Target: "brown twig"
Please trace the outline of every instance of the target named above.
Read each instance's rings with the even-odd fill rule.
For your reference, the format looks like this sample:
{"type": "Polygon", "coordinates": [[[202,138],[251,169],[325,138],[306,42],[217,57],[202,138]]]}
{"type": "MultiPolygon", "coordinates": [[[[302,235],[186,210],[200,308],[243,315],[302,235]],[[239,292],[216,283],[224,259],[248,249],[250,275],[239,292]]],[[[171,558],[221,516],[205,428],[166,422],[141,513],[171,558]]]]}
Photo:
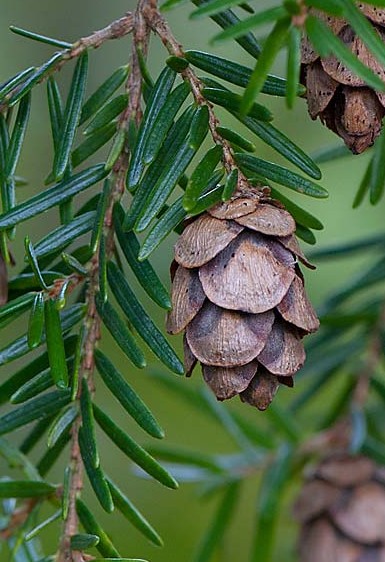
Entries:
{"type": "MultiPolygon", "coordinates": [[[[201,106],[203,105],[207,106],[209,113],[209,127],[211,135],[215,143],[221,145],[223,149],[223,163],[228,175],[234,168],[238,169],[238,190],[242,190],[250,185],[246,177],[239,169],[235,161],[230,144],[218,133],[217,129],[219,122],[216,116],[211,103],[202,95],[203,84],[191,67],[188,67],[181,72],[182,77],[189,83],[196,103],[201,106]]],[[[143,13],[151,28],[160,38],[170,54],[179,57],[183,57],[184,55],[182,46],[174,36],[168,24],[156,6],[152,4],[147,4],[144,8],[143,13]]]]}
{"type": "MultiPolygon", "coordinates": [[[[141,0],[134,14],[129,13],[106,27],[78,40],[70,50],[64,52],[63,57],[51,72],[57,71],[65,61],[73,59],[89,48],[96,48],[108,40],[120,38],[134,31],[134,38],[130,64],[131,71],[127,81],[126,89],[129,94],[129,104],[120,117],[118,128],[127,130],[129,122],[133,120],[139,125],[142,115],[140,102],[141,98],[141,73],[136,49],[140,47],[146,55],[149,39],[150,29],[142,14],[144,4],[146,0],[141,0]]],[[[76,510],[76,500],[83,487],[83,465],[78,438],[78,434],[82,419],[78,417],[71,428],[71,483],[69,489],[67,517],[64,524],[60,543],[55,562],[82,562],[86,559],[80,551],[71,551],[71,537],[78,532],[78,520],[76,510]]],[[[84,321],[86,329],[83,343],[82,360],[79,370],[79,383],[85,378],[92,395],[95,389],[93,376],[94,366],[94,350],[100,338],[100,319],[96,311],[95,298],[99,288],[99,262],[97,249],[91,261],[87,278],[88,286],[86,298],[87,313],[84,321]]],[[[125,178],[128,166],[128,147],[125,147],[114,166],[110,178],[112,187],[104,220],[104,229],[106,237],[106,256],[110,258],[114,251],[114,233],[112,213],[115,202],[122,197],[125,187],[125,178]]],[[[85,280],[84,276],[72,273],[71,276],[56,280],[50,292],[51,298],[59,294],[64,283],[68,285],[69,293],[85,280]]],[[[24,521],[30,511],[30,503],[26,501],[25,508],[17,511],[12,519],[12,526],[3,531],[3,538],[6,531],[10,533],[24,521]]],[[[80,399],[81,385],[80,383],[76,400],[80,399]]],[[[6,107],[6,101],[0,104],[0,110],[6,107]]],[[[8,99],[18,90],[14,90],[9,94],[8,99]]]]}
{"type": "MultiPolygon", "coordinates": [[[[100,32],[78,42],[76,54],[80,54],[81,49],[99,46],[104,38],[121,37],[134,29],[134,37],[130,65],[131,71],[127,81],[126,89],[129,95],[129,102],[127,107],[120,117],[118,128],[127,131],[129,122],[134,119],[138,125],[142,116],[140,103],[141,97],[141,75],[137,51],[138,45],[146,53],[149,39],[150,29],[143,17],[142,10],[146,0],[141,0],[134,14],[125,23],[123,18],[100,32]]],[[[81,421],[79,417],[72,429],[71,465],[72,469],[72,476],[69,497],[68,515],[64,525],[63,534],[57,557],[57,562],[82,562],[84,558],[81,552],[71,551],[70,544],[71,536],[77,533],[78,523],[76,508],[76,499],[81,491],[83,484],[83,465],[78,440],[78,433],[81,421]]],[[[100,318],[96,312],[95,297],[99,288],[99,265],[98,252],[97,250],[91,262],[87,298],[87,315],[85,323],[87,330],[83,348],[83,358],[79,374],[79,381],[85,378],[92,395],[95,390],[93,377],[94,365],[94,351],[100,337],[100,318]]],[[[112,256],[115,248],[112,214],[114,205],[122,196],[125,190],[125,179],[127,172],[129,159],[128,157],[129,147],[125,147],[116,162],[110,176],[111,190],[104,219],[104,231],[106,238],[106,250],[107,258],[112,256]]],[[[81,387],[79,383],[78,399],[80,397],[81,387]]]]}
{"type": "MultiPolygon", "coordinates": [[[[78,57],[86,50],[92,48],[97,48],[107,41],[111,40],[118,39],[132,32],[134,27],[134,15],[130,11],[126,15],[105,27],[92,33],[91,35],[81,38],[74,43],[71,48],[63,50],[63,56],[58,60],[57,64],[51,67],[49,72],[43,75],[40,81],[41,83],[62,67],[66,62],[78,57]]],[[[7,110],[9,102],[15,94],[19,91],[23,84],[21,84],[10,91],[0,104],[0,112],[7,110]]]]}
{"type": "Polygon", "coordinates": [[[138,53],[138,49],[141,49],[143,56],[147,55],[150,33],[150,28],[143,14],[146,4],[146,0],[139,0],[137,9],[133,17],[133,43],[131,59],[131,71],[127,83],[127,90],[129,94],[129,101],[126,110],[121,116],[119,126],[127,130],[128,124],[131,119],[135,119],[136,125],[139,125],[142,115],[140,102],[142,91],[142,77],[141,73],[138,53]]]}
{"type": "MultiPolygon", "coordinates": [[[[77,533],[78,529],[78,520],[76,510],[76,500],[83,487],[83,465],[78,438],[78,434],[81,423],[80,415],[74,423],[71,429],[71,460],[70,464],[71,472],[71,482],[68,494],[68,511],[56,560],[59,562],[82,562],[81,552],[71,551],[71,537],[77,533]]],[[[98,254],[96,253],[91,263],[88,281],[88,288],[86,300],[87,308],[87,312],[85,322],[86,331],[83,346],[83,356],[79,372],[79,384],[76,399],[80,399],[81,391],[81,384],[82,378],[86,380],[91,393],[93,393],[94,389],[93,373],[94,367],[94,350],[100,337],[100,319],[96,311],[95,298],[98,288],[99,281],[98,272],[98,254]]]]}
{"type": "Polygon", "coordinates": [[[12,537],[13,533],[25,523],[34,508],[39,501],[35,499],[28,499],[17,509],[13,512],[7,525],[7,527],[3,528],[0,532],[0,540],[7,540],[12,537]]]}
{"type": "Polygon", "coordinates": [[[74,43],[68,54],[68,58],[73,58],[78,56],[87,49],[92,48],[97,48],[105,42],[109,40],[118,39],[132,32],[134,28],[134,16],[131,12],[127,12],[124,16],[105,27],[92,33],[91,35],[80,39],[74,43]]]}

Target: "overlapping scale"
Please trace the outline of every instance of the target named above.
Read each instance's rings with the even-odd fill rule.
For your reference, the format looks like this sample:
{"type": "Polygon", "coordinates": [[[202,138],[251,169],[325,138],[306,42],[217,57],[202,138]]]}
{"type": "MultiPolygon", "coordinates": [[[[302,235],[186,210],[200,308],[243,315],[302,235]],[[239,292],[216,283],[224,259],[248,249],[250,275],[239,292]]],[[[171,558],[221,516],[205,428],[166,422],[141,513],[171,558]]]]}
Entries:
{"type": "Polygon", "coordinates": [[[301,338],[298,332],[295,328],[291,329],[281,321],[277,319],[274,323],[266,345],[263,350],[258,356],[258,361],[272,374],[284,376],[291,376],[297,372],[303,365],[305,360],[305,353],[301,338]]]}
{"type": "Polygon", "coordinates": [[[217,305],[227,309],[243,311],[255,314],[264,312],[273,308],[280,303],[287,292],[295,276],[294,269],[289,267],[278,261],[269,248],[256,237],[247,233],[239,236],[212,260],[200,268],[199,275],[203,289],[208,298],[217,305]]]}
{"type": "Polygon", "coordinates": [[[319,328],[319,321],[313,308],[305,292],[302,280],[296,275],[295,276],[287,292],[281,301],[277,306],[277,310],[286,321],[309,333],[314,332],[319,328]]]}
{"type": "Polygon", "coordinates": [[[172,293],[172,310],[168,313],[166,327],[168,332],[172,334],[176,334],[184,330],[187,325],[194,317],[198,313],[204,302],[206,297],[200,281],[197,269],[187,269],[179,266],[176,271],[173,281],[173,285],[174,289],[172,293]]]}
{"type": "Polygon", "coordinates": [[[295,222],[292,216],[284,209],[270,205],[259,205],[252,213],[236,218],[236,222],[248,228],[269,236],[290,236],[295,232],[296,226],[295,222]]]}
{"type": "Polygon", "coordinates": [[[274,313],[270,311],[256,315],[252,315],[223,309],[208,301],[186,328],[187,341],[193,354],[204,364],[222,367],[233,367],[246,364],[254,359],[262,350],[265,346],[274,322],[274,313]]]}
{"type": "Polygon", "coordinates": [[[203,378],[213,391],[219,401],[229,399],[244,391],[249,385],[256,374],[258,369],[258,361],[252,361],[244,365],[233,367],[215,367],[208,365],[202,365],[203,378]]]}
{"type": "Polygon", "coordinates": [[[186,268],[194,268],[199,267],[206,263],[213,258],[231,242],[244,228],[240,225],[232,221],[217,219],[206,213],[199,216],[196,220],[186,227],[175,246],[175,260],[181,265],[186,268]]]}

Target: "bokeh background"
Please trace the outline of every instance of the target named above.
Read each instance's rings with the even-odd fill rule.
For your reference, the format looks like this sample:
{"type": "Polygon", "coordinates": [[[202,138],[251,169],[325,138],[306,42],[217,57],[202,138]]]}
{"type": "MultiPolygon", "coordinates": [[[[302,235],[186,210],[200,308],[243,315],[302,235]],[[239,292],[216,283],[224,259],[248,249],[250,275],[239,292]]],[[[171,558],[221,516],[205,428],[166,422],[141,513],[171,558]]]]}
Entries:
{"type": "MultiPolygon", "coordinates": [[[[152,522],[165,541],[165,546],[161,549],[152,546],[117,513],[106,518],[87,491],[96,516],[106,526],[122,554],[158,562],[186,562],[191,559],[196,544],[209,523],[216,507],[217,499],[200,500],[196,484],[183,483],[178,491],[170,491],[151,481],[137,478],[127,460],[100,433],[99,437],[104,469],[113,476],[126,493],[152,522]]],[[[33,42],[10,33],[7,27],[12,24],[68,41],[72,41],[104,26],[135,6],[132,2],[117,0],[110,2],[96,2],[92,0],[67,0],[63,2],[44,0],[2,0],[0,14],[0,82],[21,69],[44,62],[53,51],[52,47],[33,42]]],[[[220,425],[205,415],[205,403],[200,411],[190,406],[150,377],[150,370],[163,370],[148,353],[149,369],[139,372],[126,363],[106,333],[103,344],[115,358],[115,362],[151,408],[166,431],[166,445],[179,445],[195,451],[225,453],[235,451],[235,445],[220,425]]],[[[368,155],[352,156],[324,165],[322,183],[330,192],[329,200],[314,200],[294,195],[286,189],[283,193],[298,202],[322,221],[325,228],[317,234],[317,245],[321,247],[347,240],[358,239],[383,229],[383,203],[374,208],[365,202],[358,210],[352,210],[352,202],[368,160],[368,155]]],[[[19,200],[28,197],[43,188],[43,182],[50,168],[52,156],[45,88],[41,86],[34,90],[31,119],[18,173],[29,180],[28,186],[20,188],[19,200]]],[[[304,101],[300,99],[291,113],[286,109],[284,100],[263,96],[263,102],[275,112],[275,124],[309,153],[329,144],[338,144],[338,139],[318,123],[308,118],[304,101]]],[[[251,57],[235,44],[230,43],[213,50],[207,42],[218,28],[209,21],[188,21],[193,6],[187,2],[167,15],[174,32],[185,48],[209,50],[244,64],[253,65],[251,57]]],[[[231,528],[216,559],[225,562],[247,560],[255,525],[255,502],[258,480],[258,474],[249,478],[231,528]]],[[[335,288],[355,275],[371,257],[360,256],[353,259],[320,263],[316,272],[306,273],[308,290],[316,306],[335,288]]],[[[130,51],[130,40],[126,38],[105,45],[90,54],[88,94],[92,92],[116,67],[127,62],[130,51]]],[[[294,547],[296,527],[291,518],[288,498],[288,507],[280,523],[276,559],[284,562],[295,561],[294,547]]],[[[22,238],[28,233],[33,241],[39,240],[58,219],[53,213],[25,224],[13,249],[20,265],[22,258],[22,238]]],[[[150,440],[133,425],[101,385],[98,400],[141,444],[148,444],[150,440]]],[[[164,283],[168,284],[168,264],[171,260],[173,238],[157,249],[152,261],[164,283]]],[[[149,60],[150,71],[156,76],[164,63],[167,54],[158,41],[152,39],[149,60]]],[[[257,427],[264,427],[265,415],[235,401],[229,407],[244,414],[257,427]]],[[[42,537],[47,553],[54,551],[58,528],[53,526],[42,537]]],[[[281,160],[257,139],[253,139],[262,158],[281,160]]],[[[60,73],[59,80],[62,91],[66,93],[72,67],[68,65],[60,73]]],[[[142,301],[161,326],[164,322],[163,315],[143,297],[142,301]]],[[[180,385],[202,385],[198,369],[192,380],[178,380],[180,385]]],[[[63,468],[58,462],[50,477],[60,481],[63,468]]],[[[283,55],[277,63],[276,72],[283,75],[286,62],[283,55]]],[[[6,341],[25,319],[0,336],[6,341]]],[[[293,390],[283,389],[278,398],[283,404],[293,390]]],[[[224,112],[218,111],[223,124],[234,124],[224,112]]],[[[259,0],[257,9],[277,3],[259,0]]],[[[309,382],[307,377],[297,383],[300,390],[309,382]]],[[[173,341],[176,348],[181,350],[180,341],[173,341]]]]}

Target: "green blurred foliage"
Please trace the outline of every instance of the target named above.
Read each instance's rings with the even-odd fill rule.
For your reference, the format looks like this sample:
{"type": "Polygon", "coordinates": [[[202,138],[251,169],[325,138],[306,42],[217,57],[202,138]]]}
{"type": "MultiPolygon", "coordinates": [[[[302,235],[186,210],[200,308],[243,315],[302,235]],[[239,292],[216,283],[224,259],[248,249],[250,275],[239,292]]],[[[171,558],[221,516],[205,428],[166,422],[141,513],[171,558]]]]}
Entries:
{"type": "MultiPolygon", "coordinates": [[[[155,482],[138,479],[126,458],[115,450],[114,455],[109,454],[110,445],[104,435],[98,433],[105,469],[122,484],[132,500],[150,520],[166,542],[163,549],[154,548],[118,515],[107,517],[94,502],[95,513],[109,531],[121,551],[156,562],[188,561],[198,538],[204,531],[215,509],[214,502],[199,500],[193,484],[183,484],[177,492],[165,489],[155,482]]],[[[132,2],[96,2],[89,0],[69,0],[65,2],[2,0],[0,15],[0,81],[27,66],[42,63],[53,51],[52,47],[32,42],[9,32],[7,27],[12,24],[68,41],[84,36],[114,20],[134,6],[132,2]]],[[[352,210],[352,202],[369,156],[351,156],[322,166],[324,186],[330,191],[329,200],[301,199],[301,204],[323,222],[325,229],[317,234],[319,247],[346,240],[358,239],[383,229],[383,210],[381,204],[373,208],[367,201],[357,210],[352,210]]],[[[166,432],[166,442],[205,452],[224,453],[234,451],[234,445],[220,426],[204,415],[206,406],[202,403],[202,414],[159,385],[145,371],[137,371],[127,363],[106,332],[103,336],[104,345],[116,354],[116,363],[155,414],[166,432]]],[[[40,86],[33,94],[33,110],[18,173],[29,180],[28,186],[19,188],[23,199],[41,189],[52,159],[51,144],[44,87],[40,86]]],[[[274,124],[308,152],[338,141],[334,135],[308,117],[305,101],[299,100],[291,113],[286,108],[284,99],[267,99],[266,104],[275,112],[274,124]]],[[[248,479],[235,518],[235,522],[215,560],[225,562],[247,560],[253,533],[253,510],[258,482],[258,475],[248,479]]],[[[361,256],[342,261],[321,262],[315,272],[306,273],[309,294],[315,304],[320,304],[325,296],[359,270],[368,258],[361,256]]],[[[208,40],[216,30],[216,26],[206,20],[187,21],[192,5],[187,4],[166,14],[176,36],[186,48],[209,50],[208,40]]],[[[126,63],[130,53],[130,40],[125,38],[105,45],[90,54],[90,71],[88,91],[92,91],[118,66],[126,63]]],[[[296,528],[290,515],[290,498],[286,498],[287,508],[283,513],[279,528],[281,535],[276,556],[282,562],[294,560],[294,540],[296,528]]],[[[122,409],[116,406],[101,382],[97,402],[114,408],[114,418],[122,424],[144,445],[150,440],[127,418],[122,409]]],[[[168,264],[172,257],[172,245],[175,239],[171,237],[153,256],[152,261],[162,279],[168,285],[168,264]]],[[[215,49],[215,53],[244,64],[251,64],[250,57],[232,42],[215,49]]],[[[155,77],[168,54],[154,38],[150,48],[149,67],[155,77]]],[[[243,413],[254,425],[263,427],[265,415],[237,402],[229,407],[243,413]]],[[[31,240],[38,240],[46,231],[46,221],[36,220],[27,223],[31,240]]],[[[45,544],[55,547],[55,524],[42,534],[45,544]]],[[[269,159],[273,155],[266,146],[256,139],[258,157],[269,159]]],[[[69,69],[65,68],[59,75],[60,84],[65,92],[68,87],[69,69]]],[[[179,380],[180,385],[202,385],[197,371],[192,380],[179,380]]],[[[223,111],[217,111],[223,125],[234,125],[234,121],[223,111]]],[[[23,250],[19,241],[12,248],[20,264],[23,250]]],[[[284,403],[293,391],[283,388],[277,401],[284,403]]],[[[160,325],[164,322],[160,311],[153,309],[152,313],[160,325]]],[[[299,392],[307,382],[308,378],[299,381],[295,389],[299,392]]],[[[51,476],[61,478],[62,468],[58,466],[51,476]]],[[[275,70],[279,74],[285,70],[283,61],[275,70]]],[[[154,361],[147,369],[161,369],[154,361]]],[[[142,297],[149,310],[149,301],[142,297]]],[[[323,408],[321,398],[317,407],[323,408]]],[[[259,2],[262,7],[271,3],[259,2]]]]}

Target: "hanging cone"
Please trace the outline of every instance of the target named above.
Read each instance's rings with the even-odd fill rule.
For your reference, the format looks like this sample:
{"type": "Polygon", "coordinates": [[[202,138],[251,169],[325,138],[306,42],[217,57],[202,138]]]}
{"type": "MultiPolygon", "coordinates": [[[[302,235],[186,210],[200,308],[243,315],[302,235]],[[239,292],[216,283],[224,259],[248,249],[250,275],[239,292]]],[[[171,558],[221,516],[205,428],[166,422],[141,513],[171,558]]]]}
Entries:
{"type": "Polygon", "coordinates": [[[317,330],[319,323],[313,308],[306,296],[301,275],[297,263],[297,258],[307,264],[294,235],[296,226],[293,218],[276,200],[260,200],[260,192],[254,189],[249,192],[235,195],[230,201],[218,204],[189,223],[175,246],[175,261],[173,265],[172,309],[167,318],[167,331],[172,334],[185,332],[184,348],[186,374],[190,375],[196,363],[201,362],[204,379],[220,401],[239,394],[242,400],[262,410],[267,408],[281,383],[289,386],[293,385],[292,377],[304,363],[305,355],[302,340],[304,335],[317,330]]]}
{"type": "Polygon", "coordinates": [[[370,459],[358,456],[338,455],[324,460],[317,468],[305,484],[294,507],[294,512],[302,527],[299,543],[299,562],[385,562],[385,482],[383,470],[378,468],[370,459]]]}
{"type": "MultiPolygon", "coordinates": [[[[324,124],[341,137],[352,152],[356,154],[361,153],[372,144],[381,131],[382,118],[385,114],[385,94],[381,92],[376,92],[367,86],[365,82],[356,75],[333,55],[326,58],[320,58],[313,48],[309,40],[305,36],[302,43],[302,80],[307,89],[308,111],[313,120],[319,117],[324,124]]],[[[314,15],[323,21],[358,58],[365,65],[381,78],[385,83],[385,68],[380,64],[345,20],[331,16],[311,7],[308,13],[314,15]]],[[[376,33],[385,43],[385,9],[358,2],[358,6],[367,18],[376,33]]]]}

